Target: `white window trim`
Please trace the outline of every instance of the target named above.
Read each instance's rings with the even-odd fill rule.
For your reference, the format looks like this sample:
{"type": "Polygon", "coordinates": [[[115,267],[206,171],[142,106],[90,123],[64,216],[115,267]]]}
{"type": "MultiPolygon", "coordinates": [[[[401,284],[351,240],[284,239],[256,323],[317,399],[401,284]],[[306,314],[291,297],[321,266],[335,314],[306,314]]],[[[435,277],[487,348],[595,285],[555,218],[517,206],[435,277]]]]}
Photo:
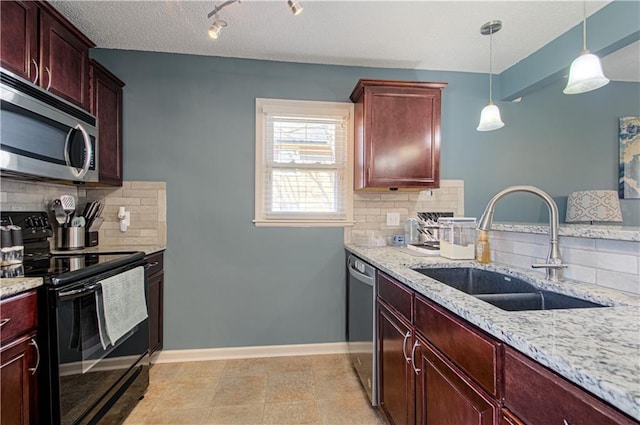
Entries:
{"type": "Polygon", "coordinates": [[[344,102],[327,102],[256,98],[256,113],[255,174],[255,215],[253,221],[256,227],[345,227],[353,225],[353,169],[354,127],[354,104],[344,102]],[[299,112],[312,113],[347,113],[346,145],[347,149],[346,156],[345,179],[345,218],[340,220],[289,218],[267,218],[264,210],[264,206],[262,201],[264,188],[263,173],[264,164],[263,160],[264,152],[263,148],[264,136],[264,110],[275,111],[279,109],[285,111],[290,112],[292,108],[299,112]]]}

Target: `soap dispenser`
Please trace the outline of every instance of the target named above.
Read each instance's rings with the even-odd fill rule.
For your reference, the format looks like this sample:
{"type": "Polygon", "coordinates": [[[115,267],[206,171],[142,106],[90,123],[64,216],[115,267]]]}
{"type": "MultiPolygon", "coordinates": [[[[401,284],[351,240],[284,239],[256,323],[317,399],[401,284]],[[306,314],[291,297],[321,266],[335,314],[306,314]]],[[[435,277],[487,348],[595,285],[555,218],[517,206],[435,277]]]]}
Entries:
{"type": "Polygon", "coordinates": [[[490,255],[490,246],[488,236],[488,232],[484,231],[478,231],[478,239],[476,243],[476,260],[480,263],[486,264],[491,262],[490,255]]]}

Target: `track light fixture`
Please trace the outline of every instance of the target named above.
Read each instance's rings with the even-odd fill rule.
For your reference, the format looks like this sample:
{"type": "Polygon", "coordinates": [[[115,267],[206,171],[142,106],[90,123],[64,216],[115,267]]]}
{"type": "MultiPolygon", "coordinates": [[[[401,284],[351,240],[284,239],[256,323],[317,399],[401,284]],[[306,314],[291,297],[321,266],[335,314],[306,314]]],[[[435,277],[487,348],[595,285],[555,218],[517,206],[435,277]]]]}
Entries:
{"type": "Polygon", "coordinates": [[[600,59],[595,55],[590,53],[586,46],[586,1],[583,1],[583,49],[581,55],[573,61],[570,67],[569,76],[567,85],[563,91],[564,94],[578,94],[588,92],[599,88],[609,83],[610,80],[604,76],[600,59]]]}
{"type": "Polygon", "coordinates": [[[485,23],[481,28],[480,31],[482,35],[489,35],[490,39],[490,69],[489,75],[490,79],[489,83],[489,103],[482,109],[481,114],[480,122],[477,128],[477,131],[489,131],[496,130],[503,127],[504,123],[501,119],[499,108],[492,102],[492,40],[493,34],[499,31],[502,27],[502,23],[500,20],[496,20],[485,23]]]}
{"type": "MultiPolygon", "coordinates": [[[[227,26],[227,22],[220,19],[218,14],[221,10],[230,5],[237,2],[240,3],[240,0],[228,0],[216,6],[212,11],[208,13],[207,17],[209,18],[214,17],[213,22],[209,28],[208,35],[213,39],[217,39],[219,36],[222,29],[227,26]]],[[[299,0],[288,0],[287,2],[290,9],[295,16],[299,14],[304,10],[299,0]]]]}
{"type": "Polygon", "coordinates": [[[299,14],[303,11],[303,8],[299,0],[288,0],[288,4],[290,9],[294,15],[295,16],[299,14]]]}

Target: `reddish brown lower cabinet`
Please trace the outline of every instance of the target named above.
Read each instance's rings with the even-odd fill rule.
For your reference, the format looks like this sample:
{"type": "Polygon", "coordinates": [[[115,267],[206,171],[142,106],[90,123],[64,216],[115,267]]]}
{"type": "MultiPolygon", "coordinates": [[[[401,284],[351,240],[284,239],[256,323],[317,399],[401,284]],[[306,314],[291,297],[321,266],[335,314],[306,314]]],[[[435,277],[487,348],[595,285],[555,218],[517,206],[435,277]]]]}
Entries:
{"type": "Polygon", "coordinates": [[[163,257],[163,251],[146,256],[149,263],[149,267],[147,271],[147,298],[149,321],[149,339],[150,355],[162,349],[163,345],[163,304],[164,280],[163,257]]]}
{"type": "Polygon", "coordinates": [[[379,344],[380,406],[391,425],[410,425],[414,423],[414,386],[413,371],[407,356],[407,349],[410,349],[413,340],[411,326],[402,319],[379,303],[378,308],[379,344]]]}
{"type": "Polygon", "coordinates": [[[524,423],[531,425],[559,424],[630,425],[638,423],[551,371],[523,355],[508,347],[505,351],[505,367],[504,372],[505,378],[504,405],[524,423]]]}
{"type": "Polygon", "coordinates": [[[523,425],[525,424],[519,420],[521,419],[518,418],[506,408],[502,408],[502,416],[501,425],[523,425]]]}
{"type": "Polygon", "coordinates": [[[412,350],[412,357],[416,365],[416,423],[420,425],[434,424],[441,425],[491,425],[495,424],[499,408],[498,402],[482,390],[427,342],[418,337],[416,349],[412,350]]]}
{"type": "Polygon", "coordinates": [[[38,416],[37,403],[38,397],[37,384],[40,355],[37,339],[37,298],[35,290],[4,299],[0,304],[0,332],[2,339],[0,346],[0,424],[5,425],[26,425],[38,423],[38,416]]]}

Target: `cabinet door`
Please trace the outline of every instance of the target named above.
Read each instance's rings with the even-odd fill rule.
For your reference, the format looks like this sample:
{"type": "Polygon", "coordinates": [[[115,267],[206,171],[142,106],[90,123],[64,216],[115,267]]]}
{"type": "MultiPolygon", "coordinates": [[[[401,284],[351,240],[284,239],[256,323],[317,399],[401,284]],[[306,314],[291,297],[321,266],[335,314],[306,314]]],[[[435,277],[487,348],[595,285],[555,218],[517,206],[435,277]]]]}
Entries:
{"type": "Polygon", "coordinates": [[[163,297],[164,273],[160,272],[149,277],[148,282],[148,291],[147,296],[149,320],[149,338],[150,354],[162,349],[163,344],[163,297]]]}
{"type": "Polygon", "coordinates": [[[461,372],[439,354],[431,345],[420,338],[417,338],[419,346],[414,357],[419,371],[416,375],[416,423],[423,425],[491,425],[495,424],[499,408],[498,403],[474,384],[461,372]]]}
{"type": "Polygon", "coordinates": [[[9,344],[0,351],[0,423],[11,425],[24,425],[37,422],[36,391],[36,378],[29,369],[35,367],[35,356],[34,341],[35,335],[29,335],[9,344]]]}
{"type": "Polygon", "coordinates": [[[38,32],[37,21],[38,8],[33,1],[0,1],[0,52],[1,66],[21,77],[34,82],[37,71],[37,63],[32,62],[38,60],[37,53],[37,36],[38,32]]]}
{"type": "Polygon", "coordinates": [[[88,69],[89,65],[89,45],[67,26],[62,24],[59,20],[50,15],[48,11],[40,10],[40,17],[40,86],[57,95],[89,111],[88,69]]]}
{"type": "Polygon", "coordinates": [[[122,170],[122,99],[124,83],[116,77],[96,61],[90,60],[90,83],[91,113],[98,117],[99,135],[99,176],[100,182],[112,185],[121,186],[123,177],[122,170]]]}
{"type": "Polygon", "coordinates": [[[380,405],[389,421],[393,425],[408,425],[414,423],[414,385],[412,368],[405,355],[411,349],[412,339],[411,327],[392,313],[378,304],[379,345],[380,405]]]}

